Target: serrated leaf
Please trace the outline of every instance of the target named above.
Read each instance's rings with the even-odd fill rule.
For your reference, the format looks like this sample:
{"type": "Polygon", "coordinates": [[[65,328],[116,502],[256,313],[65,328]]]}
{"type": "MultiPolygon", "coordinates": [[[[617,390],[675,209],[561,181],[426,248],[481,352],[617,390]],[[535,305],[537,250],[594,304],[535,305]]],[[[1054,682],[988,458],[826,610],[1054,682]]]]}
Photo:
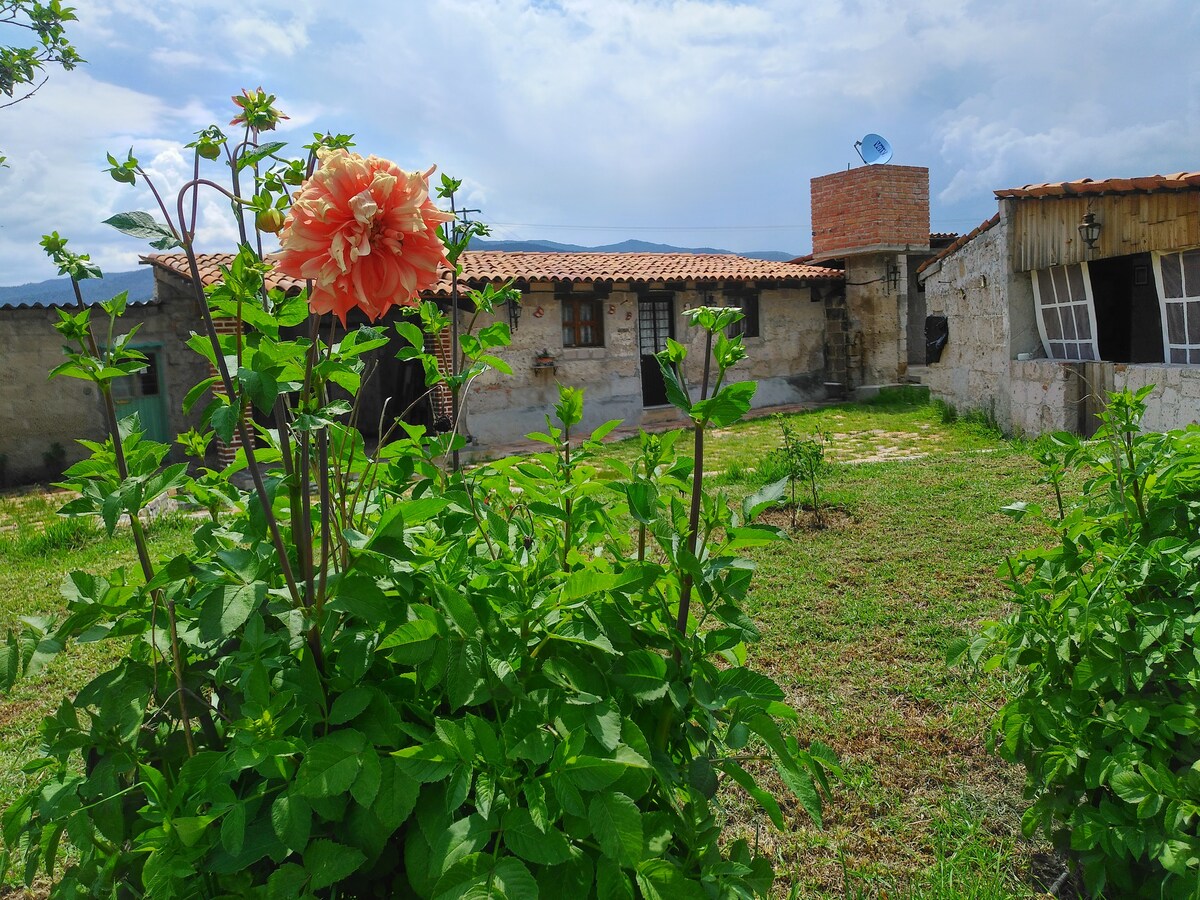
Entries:
{"type": "Polygon", "coordinates": [[[343,730],[318,740],[307,749],[302,762],[296,773],[293,788],[302,796],[316,798],[330,797],[348,791],[361,771],[362,763],[360,757],[365,742],[361,733],[351,730],[343,730]]]}
{"type": "Polygon", "coordinates": [[[363,853],[357,849],[326,839],[319,839],[311,842],[305,850],[303,856],[305,869],[311,874],[310,890],[319,891],[331,886],[353,874],[366,859],[363,853]]]}
{"type": "Polygon", "coordinates": [[[276,798],[271,807],[271,818],[272,828],[276,836],[285,847],[294,852],[300,852],[308,843],[311,829],[312,811],[306,800],[299,796],[289,792],[276,798]]]}
{"type": "Polygon", "coordinates": [[[551,827],[543,832],[534,821],[528,809],[516,808],[506,813],[503,819],[503,839],[506,846],[516,855],[531,862],[546,865],[557,865],[565,862],[571,858],[570,847],[564,835],[558,829],[551,827]]]}
{"type": "Polygon", "coordinates": [[[537,900],[539,895],[538,886],[528,869],[521,861],[511,857],[495,859],[489,854],[475,853],[461,860],[449,869],[438,881],[433,893],[433,900],[537,900]]]}
{"type": "Polygon", "coordinates": [[[402,772],[397,760],[388,756],[380,759],[381,774],[379,787],[372,809],[384,827],[390,831],[395,830],[408,819],[414,808],[419,791],[419,783],[402,772]]]}
{"type": "Polygon", "coordinates": [[[227,584],[221,586],[207,597],[200,608],[199,625],[200,636],[206,642],[216,642],[222,640],[236,632],[265,600],[268,586],[260,581],[252,584],[235,585],[227,584]]]}
{"type": "Polygon", "coordinates": [[[601,793],[593,797],[588,809],[588,820],[604,854],[624,866],[632,867],[640,861],[643,844],[643,830],[640,811],[632,799],[621,793],[601,793]]]}

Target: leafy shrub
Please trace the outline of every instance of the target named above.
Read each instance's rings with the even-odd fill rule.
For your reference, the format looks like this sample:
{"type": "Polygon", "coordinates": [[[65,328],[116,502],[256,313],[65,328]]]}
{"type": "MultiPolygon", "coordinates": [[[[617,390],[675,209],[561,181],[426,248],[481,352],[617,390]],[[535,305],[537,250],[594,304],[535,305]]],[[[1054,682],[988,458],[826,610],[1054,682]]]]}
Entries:
{"type": "MultiPolygon", "coordinates": [[[[988,625],[969,648],[970,658],[1017,675],[1012,694],[996,720],[994,739],[1002,755],[1027,767],[1027,794],[1034,801],[1022,820],[1027,834],[1041,830],[1077,859],[1089,890],[1112,897],[1196,897],[1200,875],[1200,647],[1195,635],[1200,619],[1200,433],[1195,427],[1162,435],[1138,431],[1150,388],[1112,395],[1095,441],[1057,434],[1058,454],[1048,457],[1046,482],[1054,487],[1058,506],[1048,516],[1034,505],[1016,504],[1008,509],[1015,517],[1036,516],[1057,534],[1054,546],[1025,552],[1012,564],[1009,581],[1020,609],[1006,622],[988,625]],[[1063,502],[1063,474],[1083,470],[1088,476],[1077,502],[1063,502]]],[[[967,651],[965,642],[952,650],[952,657],[967,651]]]]}
{"type": "Polygon", "coordinates": [[[767,454],[773,468],[782,469],[790,494],[791,528],[796,528],[799,507],[797,497],[797,489],[807,491],[811,502],[811,508],[817,528],[823,527],[819,486],[819,478],[825,467],[825,451],[833,438],[817,424],[809,434],[803,435],[791,426],[785,417],[777,416],[776,421],[781,431],[783,445],[767,454]]]}
{"type": "MultiPolygon", "coordinates": [[[[63,588],[68,615],[8,636],[0,683],[38,669],[71,640],[119,640],[129,653],[63,703],[42,725],[43,755],[27,767],[36,784],[2,815],[3,835],[26,880],[55,872],[64,838],[72,848],[53,897],[155,897],[687,898],[765,896],[772,882],[771,863],[742,841],[723,846],[716,794],[723,780],[744,789],[782,829],[782,809],[741,763],[768,759],[808,813],[818,820],[833,761],[825,747],[801,748],[785,728],[797,718],[777,684],[745,665],[757,629],[741,608],[753,572],[738,550],[780,539],[777,529],[747,525],[758,510],[703,491],[703,434],[738,420],[749,407],[753,383],[723,384],[726,371],[746,354],[725,332],[737,311],[691,309],[707,341],[699,386],[683,377],[686,348],[672,340],[660,360],[671,399],[693,421],[694,457],[679,458],[674,436],[644,436],[636,465],[598,464],[599,440],[615,421],[580,439],[583,393],[566,387],[540,439],[547,451],[464,470],[447,463],[464,443],[458,426],[439,436],[399,421],[372,450],[353,426],[366,353],[386,345],[387,334],[368,324],[327,345],[304,299],[264,287],[268,267],[246,244],[201,302],[207,333],[190,342],[219,372],[188,393],[207,430],[249,446],[245,411],[253,407],[282,425],[221,472],[164,464],[168,446],[146,439],[135,416],[116,421],[110,382],[146,365],[125,334],[97,347],[91,316],[105,314],[104,333],[115,334],[124,299],[59,314],[69,356],[57,374],[91,380],[104,400],[112,435],[66,473],[79,495],[64,512],[100,518],[108,532],[127,520],[139,555],[136,570],[70,574],[63,588]],[[209,511],[188,554],[152,560],[138,514],[169,490],[209,511]],[[218,334],[210,316],[240,318],[240,334],[218,334]],[[285,329],[303,324],[310,338],[292,338],[285,329]]],[[[406,311],[394,325],[402,358],[415,360],[458,401],[510,341],[497,313],[513,292],[490,286],[462,297],[475,310],[449,374],[426,352],[452,324],[431,302],[406,311]]],[[[126,230],[192,250],[188,233],[139,214],[114,217],[126,230]]],[[[44,241],[63,273],[86,278],[92,269],[55,234],[44,241]]],[[[233,171],[263,163],[282,147],[248,141],[231,152],[233,171]]],[[[284,181],[256,177],[258,213],[284,202],[284,181]]],[[[261,91],[238,103],[269,119],[273,98],[261,91]]],[[[117,180],[145,178],[132,155],[126,164],[112,160],[117,180]]],[[[453,228],[446,238],[451,267],[470,237],[453,228]]],[[[202,133],[195,152],[225,145],[216,127],[202,133]]],[[[286,178],[316,165],[310,160],[278,160],[286,178]]],[[[211,433],[193,432],[180,441],[201,454],[211,433]]]]}

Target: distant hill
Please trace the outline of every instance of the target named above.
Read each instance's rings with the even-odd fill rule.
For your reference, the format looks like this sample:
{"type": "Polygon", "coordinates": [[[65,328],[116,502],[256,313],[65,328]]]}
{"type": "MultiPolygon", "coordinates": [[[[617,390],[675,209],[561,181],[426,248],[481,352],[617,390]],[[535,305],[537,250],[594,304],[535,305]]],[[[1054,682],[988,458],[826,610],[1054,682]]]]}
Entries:
{"type": "MultiPolygon", "coordinates": [[[[137,270],[106,274],[103,279],[91,279],[81,282],[80,286],[85,302],[91,304],[108,299],[124,291],[129,291],[129,303],[140,303],[149,301],[153,295],[153,274],[148,266],[137,270]]],[[[69,279],[59,278],[36,283],[14,286],[0,286],[0,307],[73,305],[76,301],[69,279]]]]}
{"type": "MultiPolygon", "coordinates": [[[[749,258],[776,261],[788,261],[797,255],[782,251],[758,251],[735,254],[731,251],[713,248],[686,248],[635,240],[600,246],[585,246],[541,240],[514,241],[474,239],[470,248],[477,250],[574,253],[579,252],[624,253],[675,253],[737,255],[749,258]]],[[[153,273],[149,265],[136,270],[106,274],[103,279],[82,281],[81,291],[87,304],[99,302],[127,290],[130,303],[148,302],[153,297],[153,273]]],[[[74,305],[75,299],[69,279],[61,278],[16,286],[0,286],[0,307],[74,305]]]]}
{"type": "Polygon", "coordinates": [[[598,246],[584,246],[543,240],[517,241],[474,239],[470,248],[481,250],[572,253],[578,252],[625,253],[675,253],[735,255],[756,259],[775,261],[789,261],[799,254],[773,250],[736,253],[732,251],[710,247],[688,248],[631,239],[613,244],[598,246]]]}

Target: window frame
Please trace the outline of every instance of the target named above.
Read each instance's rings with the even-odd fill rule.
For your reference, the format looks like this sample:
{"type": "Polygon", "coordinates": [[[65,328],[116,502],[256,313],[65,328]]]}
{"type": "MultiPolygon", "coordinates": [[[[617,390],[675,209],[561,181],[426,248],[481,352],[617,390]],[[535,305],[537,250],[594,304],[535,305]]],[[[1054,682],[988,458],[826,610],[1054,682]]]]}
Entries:
{"type": "Polygon", "coordinates": [[[1186,365],[1200,365],[1200,247],[1169,252],[1155,251],[1151,254],[1156,290],[1159,300],[1163,339],[1163,354],[1164,364],[1186,365]],[[1179,283],[1179,297],[1167,297],[1164,261],[1174,259],[1173,265],[1178,267],[1179,283]],[[1183,333],[1174,335],[1184,340],[1173,340],[1173,326],[1177,324],[1183,333]],[[1177,318],[1172,317],[1172,307],[1179,307],[1181,315],[1177,318]],[[1197,340],[1189,340],[1189,332],[1197,333],[1197,340]],[[1191,267],[1193,278],[1187,277],[1191,267]]]}
{"type": "Polygon", "coordinates": [[[727,327],[727,337],[731,338],[741,336],[743,340],[761,338],[762,334],[761,323],[761,292],[756,289],[725,293],[725,306],[740,308],[743,313],[743,318],[727,327]]]}
{"type": "Polygon", "coordinates": [[[562,294],[559,298],[561,306],[562,346],[567,349],[605,348],[604,309],[604,298],[593,292],[588,294],[562,294]],[[580,319],[580,307],[591,304],[595,317],[587,321],[580,319]],[[581,330],[589,325],[592,330],[592,339],[589,343],[581,341],[581,330]],[[568,309],[572,309],[575,313],[570,323],[567,318],[568,309]],[[572,330],[572,339],[568,343],[568,329],[572,330]]]}
{"type": "Polygon", "coordinates": [[[1048,358],[1064,362],[1091,362],[1100,360],[1095,306],[1088,263],[1084,261],[1039,269],[1030,271],[1035,304],[1035,317],[1043,348],[1048,358]],[[1083,297],[1070,297],[1071,268],[1078,268],[1083,290],[1083,297]],[[1079,313],[1081,309],[1085,311],[1090,336],[1083,338],[1078,337],[1079,313]],[[1045,297],[1042,291],[1040,273],[1046,273],[1053,296],[1045,297]],[[1071,308],[1070,329],[1074,336],[1068,338],[1061,310],[1071,308]],[[1057,338],[1047,324],[1047,315],[1051,311],[1058,319],[1057,338]],[[1061,283],[1066,285],[1066,299],[1058,299],[1060,280],[1055,278],[1056,269],[1061,272],[1061,283]],[[1054,344],[1062,347],[1062,355],[1055,355],[1054,344]],[[1077,355],[1073,357],[1068,352],[1068,347],[1075,347],[1077,355]]]}

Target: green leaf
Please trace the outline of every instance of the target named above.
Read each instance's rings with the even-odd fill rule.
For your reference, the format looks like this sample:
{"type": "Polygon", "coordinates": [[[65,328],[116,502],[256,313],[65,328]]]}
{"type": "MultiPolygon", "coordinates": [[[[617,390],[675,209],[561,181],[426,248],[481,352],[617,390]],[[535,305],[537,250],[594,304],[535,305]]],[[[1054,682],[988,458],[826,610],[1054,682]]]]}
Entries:
{"type": "Polygon", "coordinates": [[[434,623],[424,619],[419,619],[404,624],[384,638],[377,649],[381,652],[387,651],[389,658],[404,664],[414,665],[424,661],[432,655],[435,648],[433,639],[437,637],[438,629],[434,623]]]}
{"type": "Polygon", "coordinates": [[[653,484],[643,481],[636,481],[622,485],[627,501],[630,514],[635,521],[644,524],[650,524],[657,520],[659,510],[657,490],[653,484]]]}
{"type": "Polygon", "coordinates": [[[593,797],[588,809],[588,820],[604,854],[624,866],[632,867],[641,860],[643,837],[641,813],[633,800],[621,793],[601,793],[593,797]]]}
{"type": "Polygon", "coordinates": [[[707,894],[699,884],[689,879],[673,863],[663,859],[644,860],[637,868],[636,879],[645,900],[707,900],[707,894]]]}
{"type": "Polygon", "coordinates": [[[714,396],[706,400],[695,403],[690,410],[690,414],[694,421],[704,422],[715,427],[725,427],[739,420],[750,408],[751,402],[757,388],[757,383],[753,381],[744,381],[726,385],[714,396]]]}
{"type": "Polygon", "coordinates": [[[656,355],[656,359],[660,368],[666,389],[667,401],[686,414],[691,414],[692,406],[685,387],[681,382],[675,366],[666,358],[667,350],[656,355]]]}
{"type": "Polygon", "coordinates": [[[382,824],[389,832],[395,830],[409,818],[415,805],[419,790],[419,782],[406,776],[395,758],[388,756],[380,759],[381,773],[380,784],[372,809],[382,824]]]}
{"type": "Polygon", "coordinates": [[[207,597],[201,607],[199,622],[200,637],[207,642],[217,642],[235,633],[261,605],[267,596],[267,584],[260,582],[251,584],[235,585],[226,584],[221,586],[207,597]]]}
{"type": "Polygon", "coordinates": [[[353,874],[366,859],[363,853],[357,849],[326,839],[319,839],[311,842],[305,850],[303,856],[305,869],[311,874],[310,890],[319,891],[331,886],[353,874]]]}
{"type": "Polygon", "coordinates": [[[161,250],[167,250],[182,246],[181,242],[167,226],[156,221],[147,213],[138,211],[115,214],[103,222],[130,236],[151,241],[154,247],[161,250]]]}
{"type": "Polygon", "coordinates": [[[562,602],[569,602],[586,597],[590,597],[610,590],[618,582],[618,575],[611,573],[606,573],[587,570],[581,570],[570,574],[564,584],[561,598],[562,602]]]}
{"type": "Polygon", "coordinates": [[[275,141],[262,144],[255,148],[249,149],[237,158],[237,166],[239,171],[257,164],[273,154],[286,147],[286,142],[275,141]]]}
{"type": "Polygon", "coordinates": [[[392,752],[401,772],[422,783],[441,781],[449,776],[458,765],[460,761],[457,754],[452,748],[440,741],[434,741],[423,744],[416,745],[392,752]]]}
{"type": "Polygon", "coordinates": [[[511,857],[496,859],[489,854],[475,853],[460,860],[439,879],[433,893],[433,900],[537,900],[539,895],[538,886],[528,869],[521,861],[511,857]]]}
{"type": "Polygon", "coordinates": [[[503,819],[503,839],[506,846],[516,855],[531,862],[544,865],[557,865],[565,862],[572,857],[570,848],[564,835],[557,828],[551,827],[542,832],[534,822],[528,809],[522,808],[515,808],[506,813],[503,819]]]}
{"type": "Polygon", "coordinates": [[[648,650],[630,650],[625,653],[618,663],[615,678],[617,684],[640,701],[647,702],[659,699],[665,694],[668,688],[667,677],[667,664],[665,658],[659,654],[648,650]]]}
{"type": "Polygon", "coordinates": [[[329,737],[319,739],[308,748],[296,773],[293,788],[302,796],[316,798],[330,797],[348,791],[360,773],[362,766],[360,755],[365,744],[362,734],[352,729],[332,733],[329,737]]]}
{"type": "Polygon", "coordinates": [[[604,857],[598,860],[596,869],[597,881],[597,900],[635,900],[634,888],[630,875],[623,871],[620,865],[610,858],[604,857]]]}
{"type": "Polygon", "coordinates": [[[308,845],[311,830],[312,810],[305,799],[289,792],[276,798],[271,807],[271,822],[273,831],[283,845],[293,852],[298,852],[308,845]]]}
{"type": "Polygon", "coordinates": [[[351,793],[355,800],[363,807],[370,808],[376,797],[381,786],[382,770],[380,759],[374,748],[368,747],[367,751],[360,756],[362,764],[360,772],[351,787],[351,793]]]}
{"type": "Polygon", "coordinates": [[[328,719],[330,725],[341,725],[353,720],[367,708],[374,696],[374,689],[359,685],[351,688],[336,698],[331,706],[328,719]]]}

